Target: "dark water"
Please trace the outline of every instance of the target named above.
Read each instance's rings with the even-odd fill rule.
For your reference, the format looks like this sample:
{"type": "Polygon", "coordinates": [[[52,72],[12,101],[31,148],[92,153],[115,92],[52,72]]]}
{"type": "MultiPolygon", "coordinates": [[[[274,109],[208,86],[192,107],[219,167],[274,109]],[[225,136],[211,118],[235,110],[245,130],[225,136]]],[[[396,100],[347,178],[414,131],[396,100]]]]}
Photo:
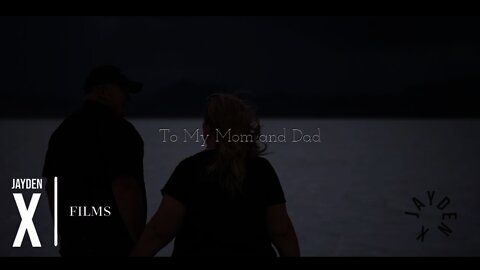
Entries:
{"type": "MultiPolygon", "coordinates": [[[[282,134],[285,127],[287,142],[270,143],[267,158],[271,161],[279,176],[287,197],[289,211],[297,231],[303,256],[451,256],[455,255],[480,256],[480,120],[390,120],[266,119],[264,123],[264,134],[282,134]],[[321,143],[292,142],[291,130],[296,128],[311,135],[320,133],[321,143]],[[420,217],[405,215],[405,211],[418,212],[412,200],[414,196],[425,204],[420,217]],[[448,237],[437,228],[442,221],[453,231],[448,237]],[[451,202],[442,211],[435,207],[446,195],[451,202]],[[423,242],[417,241],[422,225],[430,229],[423,242]],[[442,213],[457,212],[457,220],[442,219],[442,213]],[[436,192],[430,207],[427,194],[428,190],[436,192]]],[[[11,248],[21,219],[11,193],[12,178],[35,178],[40,176],[48,138],[61,120],[5,120],[0,120],[1,131],[0,150],[0,175],[3,180],[0,186],[0,195],[3,213],[0,228],[0,256],[57,256],[57,250],[53,246],[53,228],[45,195],[41,198],[34,219],[42,248],[32,248],[27,235],[21,248],[11,248]]],[[[201,126],[201,119],[132,119],[145,141],[145,175],[150,217],[157,208],[161,198],[160,190],[178,162],[190,155],[202,150],[201,141],[197,143],[193,139],[183,142],[185,128],[191,133],[201,126]],[[169,128],[178,135],[178,142],[163,142],[159,128],[169,128]]],[[[172,250],[170,246],[159,252],[158,256],[168,256],[172,250]]],[[[31,197],[26,195],[27,204],[31,197]]]]}

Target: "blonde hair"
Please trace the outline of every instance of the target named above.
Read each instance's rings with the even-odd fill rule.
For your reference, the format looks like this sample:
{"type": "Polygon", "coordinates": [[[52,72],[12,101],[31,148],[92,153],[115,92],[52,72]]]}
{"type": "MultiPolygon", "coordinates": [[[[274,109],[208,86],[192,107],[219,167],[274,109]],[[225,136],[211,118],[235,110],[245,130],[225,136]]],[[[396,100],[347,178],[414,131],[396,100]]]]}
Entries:
{"type": "Polygon", "coordinates": [[[210,132],[211,136],[215,136],[217,151],[208,169],[208,173],[220,181],[220,183],[229,193],[241,193],[243,189],[243,184],[246,173],[246,159],[264,154],[267,145],[260,146],[258,139],[260,135],[260,124],[255,111],[243,101],[235,96],[227,94],[213,94],[208,97],[204,118],[204,124],[206,124],[210,132]],[[239,136],[236,138],[249,138],[245,140],[228,140],[234,136],[239,136]],[[228,133],[228,137],[217,136],[220,133],[224,135],[228,133]]]}

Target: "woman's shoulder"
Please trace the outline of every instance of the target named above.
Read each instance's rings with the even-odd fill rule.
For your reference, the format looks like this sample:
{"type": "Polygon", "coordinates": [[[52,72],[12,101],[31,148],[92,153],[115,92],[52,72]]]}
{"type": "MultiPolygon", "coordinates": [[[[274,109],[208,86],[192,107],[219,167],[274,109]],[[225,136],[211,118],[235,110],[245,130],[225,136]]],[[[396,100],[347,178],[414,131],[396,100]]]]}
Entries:
{"type": "Polygon", "coordinates": [[[266,158],[262,156],[257,156],[253,157],[248,160],[248,164],[251,166],[253,166],[257,169],[259,168],[268,169],[273,168],[273,167],[270,161],[266,158]]]}
{"type": "Polygon", "coordinates": [[[190,156],[189,156],[181,161],[180,164],[184,165],[195,164],[209,159],[213,154],[213,152],[214,150],[207,149],[194,154],[190,156]]]}

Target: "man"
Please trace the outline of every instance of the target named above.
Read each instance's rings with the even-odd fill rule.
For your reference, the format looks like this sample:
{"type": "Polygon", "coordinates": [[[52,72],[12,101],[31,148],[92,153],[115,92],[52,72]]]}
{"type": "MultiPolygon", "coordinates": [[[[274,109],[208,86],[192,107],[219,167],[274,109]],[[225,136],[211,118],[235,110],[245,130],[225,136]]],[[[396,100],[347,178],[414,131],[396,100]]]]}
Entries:
{"type": "Polygon", "coordinates": [[[133,125],[123,118],[130,93],[138,93],[142,88],[142,84],[130,81],[118,68],[111,66],[99,66],[88,75],[84,85],[85,101],[80,109],[66,118],[51,136],[44,164],[43,176],[47,178],[47,194],[49,198],[50,208],[53,214],[53,178],[58,176],[58,216],[60,247],[60,255],[65,256],[127,256],[146,224],[146,199],[143,175],[143,141],[133,125]]]}

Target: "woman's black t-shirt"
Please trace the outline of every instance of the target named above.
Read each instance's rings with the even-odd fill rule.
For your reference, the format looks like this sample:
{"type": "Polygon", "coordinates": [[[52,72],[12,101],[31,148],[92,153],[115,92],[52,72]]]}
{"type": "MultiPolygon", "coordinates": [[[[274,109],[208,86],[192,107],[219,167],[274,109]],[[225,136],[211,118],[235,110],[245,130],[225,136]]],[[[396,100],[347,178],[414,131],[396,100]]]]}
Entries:
{"type": "Polygon", "coordinates": [[[266,208],[273,205],[285,203],[285,197],[278,178],[272,166],[265,158],[257,157],[250,159],[246,162],[246,172],[242,194],[233,195],[225,190],[219,182],[212,179],[207,174],[207,169],[216,150],[206,150],[184,160],[178,165],[162,190],[162,194],[171,196],[184,204],[186,211],[182,226],[177,234],[174,245],[173,256],[190,256],[194,255],[205,256],[234,255],[246,256],[250,255],[257,256],[276,256],[268,234],[266,220],[266,208]]]}

